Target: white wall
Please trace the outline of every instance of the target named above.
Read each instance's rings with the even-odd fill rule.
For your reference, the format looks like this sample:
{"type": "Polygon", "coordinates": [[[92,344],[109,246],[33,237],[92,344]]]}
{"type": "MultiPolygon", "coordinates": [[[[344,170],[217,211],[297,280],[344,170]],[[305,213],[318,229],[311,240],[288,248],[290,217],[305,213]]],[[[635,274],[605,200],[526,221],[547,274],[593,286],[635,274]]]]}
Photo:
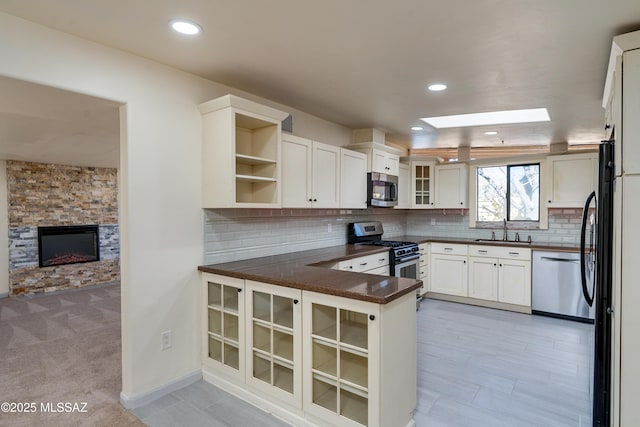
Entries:
{"type": "MultiPolygon", "coordinates": [[[[201,123],[196,104],[229,93],[255,98],[236,90],[118,51],[0,13],[0,75],[56,87],[121,102],[122,131],[120,173],[120,224],[122,235],[122,261],[123,397],[133,399],[200,369],[199,341],[199,283],[196,268],[203,258],[203,215],[201,207],[201,123]],[[173,330],[173,348],[160,352],[160,333],[169,329],[173,330]]],[[[340,145],[348,143],[351,132],[346,128],[317,119],[298,111],[267,102],[271,105],[293,113],[295,133],[340,145]]]]}
{"type": "Polygon", "coordinates": [[[8,212],[6,163],[4,160],[0,160],[0,297],[6,296],[9,291],[9,272],[8,229],[8,212]]]}

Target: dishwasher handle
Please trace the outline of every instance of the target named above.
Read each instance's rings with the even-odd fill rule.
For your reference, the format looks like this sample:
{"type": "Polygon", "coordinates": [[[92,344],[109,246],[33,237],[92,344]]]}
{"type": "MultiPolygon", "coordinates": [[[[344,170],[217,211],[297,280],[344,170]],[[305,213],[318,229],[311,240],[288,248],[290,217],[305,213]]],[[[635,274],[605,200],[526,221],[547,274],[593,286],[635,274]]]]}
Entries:
{"type": "Polygon", "coordinates": [[[581,260],[577,259],[562,258],[554,257],[541,257],[541,260],[545,261],[564,262],[578,262],[581,260]]]}

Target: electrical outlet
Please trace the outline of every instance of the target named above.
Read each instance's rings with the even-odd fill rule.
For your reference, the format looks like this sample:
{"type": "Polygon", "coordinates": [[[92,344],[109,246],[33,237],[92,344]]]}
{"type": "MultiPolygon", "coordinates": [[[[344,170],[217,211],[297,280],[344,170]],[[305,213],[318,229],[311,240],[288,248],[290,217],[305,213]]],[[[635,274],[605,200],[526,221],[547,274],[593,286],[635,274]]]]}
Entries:
{"type": "Polygon", "coordinates": [[[327,225],[327,232],[330,233],[332,232],[332,225],[333,224],[329,223],[327,225]]]}
{"type": "Polygon", "coordinates": [[[161,350],[165,350],[171,347],[172,347],[172,330],[168,330],[161,333],[161,350]]]}

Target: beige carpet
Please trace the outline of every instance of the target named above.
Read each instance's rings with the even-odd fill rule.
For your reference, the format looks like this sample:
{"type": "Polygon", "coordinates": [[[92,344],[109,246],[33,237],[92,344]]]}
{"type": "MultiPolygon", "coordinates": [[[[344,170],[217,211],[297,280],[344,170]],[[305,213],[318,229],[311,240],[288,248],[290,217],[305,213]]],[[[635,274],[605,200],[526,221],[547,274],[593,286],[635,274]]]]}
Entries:
{"type": "Polygon", "coordinates": [[[0,299],[0,405],[6,402],[14,404],[8,409],[23,410],[25,404],[36,412],[26,413],[6,412],[6,404],[0,408],[0,426],[138,426],[145,425],[118,403],[121,389],[120,289],[117,284],[96,288],[62,292],[52,295],[0,299]],[[83,409],[87,412],[76,412],[83,409]]]}

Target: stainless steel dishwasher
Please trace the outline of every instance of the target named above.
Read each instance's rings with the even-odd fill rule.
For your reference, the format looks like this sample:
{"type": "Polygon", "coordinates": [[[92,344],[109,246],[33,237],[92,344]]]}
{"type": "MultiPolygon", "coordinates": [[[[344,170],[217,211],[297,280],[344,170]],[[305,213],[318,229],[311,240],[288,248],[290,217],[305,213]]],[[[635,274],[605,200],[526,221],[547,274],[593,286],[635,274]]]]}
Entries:
{"type": "MultiPolygon", "coordinates": [[[[532,312],[536,314],[547,315],[592,323],[594,318],[594,309],[587,304],[582,293],[580,267],[580,254],[572,252],[559,252],[533,251],[532,282],[532,312]]],[[[593,273],[587,264],[586,269],[587,275],[593,273]]]]}

